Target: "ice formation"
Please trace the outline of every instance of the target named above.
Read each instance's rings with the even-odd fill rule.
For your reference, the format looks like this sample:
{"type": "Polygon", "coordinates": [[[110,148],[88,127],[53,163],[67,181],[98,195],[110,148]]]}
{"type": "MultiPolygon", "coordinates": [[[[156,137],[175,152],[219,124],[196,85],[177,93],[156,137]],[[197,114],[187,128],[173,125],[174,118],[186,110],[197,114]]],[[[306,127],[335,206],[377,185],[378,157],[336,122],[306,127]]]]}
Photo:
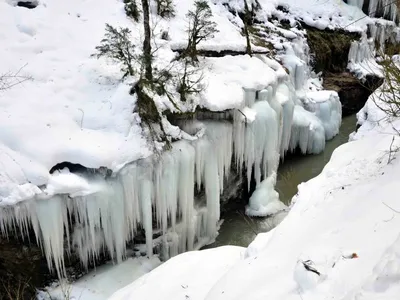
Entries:
{"type": "MultiPolygon", "coordinates": [[[[368,11],[364,11],[368,16],[373,17],[383,17],[394,22],[396,21],[398,13],[398,9],[396,3],[396,2],[388,0],[369,0],[369,1],[365,3],[369,6],[365,9],[368,11]]],[[[350,5],[355,6],[361,9],[365,8],[364,7],[365,1],[363,0],[349,0],[348,3],[350,5]]]]}
{"type": "Polygon", "coordinates": [[[233,123],[221,120],[189,121],[179,125],[182,130],[200,138],[174,142],[171,149],[162,153],[127,165],[114,177],[105,179],[96,175],[71,174],[64,170],[52,179],[46,189],[47,199],[37,196],[33,200],[22,202],[15,206],[0,208],[0,231],[7,236],[11,228],[21,230],[22,236],[27,237],[29,228],[33,229],[38,243],[42,246],[50,269],[55,269],[60,277],[65,276],[64,254],[77,253],[82,263],[86,267],[97,258],[102,251],[106,250],[114,261],[120,262],[126,255],[126,244],[139,234],[145,233],[147,255],[151,256],[156,246],[165,260],[187,250],[197,249],[213,241],[217,234],[220,215],[220,196],[224,188],[224,180],[229,174],[233,162],[240,173],[245,169],[249,183],[253,176],[258,188],[250,201],[248,215],[269,215],[271,202],[277,204],[279,200],[273,188],[279,161],[288,150],[294,150],[299,147],[303,153],[317,153],[323,150],[325,141],[337,133],[340,122],[340,104],[337,94],[318,92],[309,95],[307,103],[299,98],[299,92],[307,83],[308,74],[307,63],[295,55],[305,54],[299,50],[304,45],[298,45],[299,49],[286,59],[294,65],[290,73],[295,75],[278,80],[261,90],[243,89],[243,100],[239,108],[233,110],[233,123]],[[195,197],[196,191],[204,193],[205,197],[195,197]],[[64,187],[65,177],[70,185],[64,187]],[[160,236],[154,240],[153,234],[160,236]]]}
{"type": "Polygon", "coordinates": [[[381,67],[376,63],[375,56],[384,52],[387,41],[394,44],[400,42],[400,33],[399,28],[393,25],[395,24],[382,22],[373,23],[368,25],[368,35],[363,33],[360,40],[352,42],[348,56],[348,64],[347,68],[352,72],[360,79],[365,79],[366,75],[371,74],[382,76],[381,67]],[[378,46],[379,51],[376,50],[376,46],[378,46]]]}
{"type": "Polygon", "coordinates": [[[270,176],[262,181],[253,193],[249,200],[249,204],[246,208],[246,214],[250,216],[254,216],[261,217],[265,216],[272,215],[286,208],[286,205],[282,203],[279,199],[279,194],[275,191],[274,187],[276,183],[276,172],[273,172],[270,176]]]}

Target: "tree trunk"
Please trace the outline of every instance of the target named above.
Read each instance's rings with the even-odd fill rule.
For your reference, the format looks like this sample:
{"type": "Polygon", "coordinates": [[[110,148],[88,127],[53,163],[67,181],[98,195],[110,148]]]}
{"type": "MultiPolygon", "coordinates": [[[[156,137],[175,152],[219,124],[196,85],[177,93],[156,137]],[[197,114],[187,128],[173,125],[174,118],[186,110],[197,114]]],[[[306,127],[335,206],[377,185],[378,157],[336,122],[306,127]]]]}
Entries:
{"type": "Polygon", "coordinates": [[[148,81],[152,82],[152,65],[151,44],[151,33],[149,21],[149,4],[148,0],[142,0],[143,18],[143,22],[145,35],[143,45],[144,60],[145,68],[145,77],[148,81]]]}
{"type": "Polygon", "coordinates": [[[248,29],[250,17],[250,13],[248,5],[247,0],[244,0],[244,6],[245,10],[244,15],[244,31],[246,39],[246,51],[248,55],[252,56],[252,54],[250,38],[248,29]]]}

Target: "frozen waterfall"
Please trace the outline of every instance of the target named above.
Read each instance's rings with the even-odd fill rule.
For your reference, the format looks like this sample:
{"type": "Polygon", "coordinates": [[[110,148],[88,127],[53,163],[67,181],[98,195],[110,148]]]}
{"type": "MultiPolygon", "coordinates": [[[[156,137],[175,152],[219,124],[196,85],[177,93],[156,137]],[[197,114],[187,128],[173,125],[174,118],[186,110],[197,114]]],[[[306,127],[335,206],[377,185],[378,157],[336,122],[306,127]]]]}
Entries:
{"type": "MultiPolygon", "coordinates": [[[[127,254],[127,244],[144,231],[147,255],[151,256],[155,247],[164,260],[188,250],[198,249],[214,240],[218,232],[220,213],[220,196],[224,188],[225,178],[230,175],[232,162],[240,173],[245,170],[249,184],[252,176],[259,188],[265,187],[266,194],[276,196],[273,192],[274,177],[281,159],[287,151],[300,148],[303,153],[317,153],[323,150],[326,140],[337,134],[341,118],[340,104],[337,94],[310,94],[307,105],[299,100],[292,82],[285,80],[260,91],[244,90],[244,100],[241,107],[233,111],[233,122],[209,120],[203,121],[191,120],[180,124],[181,129],[193,135],[201,131],[205,134],[193,141],[183,140],[173,143],[172,148],[159,155],[138,161],[126,166],[115,176],[107,179],[93,174],[78,175],[96,187],[94,194],[80,196],[63,194],[41,199],[37,198],[13,206],[0,208],[0,231],[6,236],[18,229],[23,237],[28,237],[30,228],[34,232],[38,244],[42,247],[50,269],[55,270],[60,278],[66,275],[64,255],[78,254],[84,268],[94,262],[105,250],[115,262],[120,262],[127,254]],[[204,192],[204,197],[195,197],[196,193],[204,192]]],[[[301,78],[291,78],[300,89],[304,83],[305,69],[294,67],[301,78]]],[[[267,202],[254,196],[253,200],[263,206],[267,202]]]]}

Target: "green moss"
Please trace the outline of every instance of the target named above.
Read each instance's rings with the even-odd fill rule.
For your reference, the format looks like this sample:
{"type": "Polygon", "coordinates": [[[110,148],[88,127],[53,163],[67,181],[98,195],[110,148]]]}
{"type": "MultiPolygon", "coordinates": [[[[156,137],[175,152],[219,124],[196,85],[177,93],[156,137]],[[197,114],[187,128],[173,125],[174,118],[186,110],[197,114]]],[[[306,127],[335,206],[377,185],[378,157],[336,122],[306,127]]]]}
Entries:
{"type": "Polygon", "coordinates": [[[356,33],[351,33],[341,30],[323,30],[323,31],[303,25],[307,30],[307,39],[311,54],[314,56],[313,67],[316,72],[324,71],[325,72],[342,72],[346,69],[348,61],[348,54],[352,41],[359,39],[360,35],[356,33]]]}
{"type": "MultiPolygon", "coordinates": [[[[385,49],[384,53],[390,56],[392,56],[400,53],[400,44],[398,43],[392,43],[387,41],[386,43],[385,41],[385,49]]],[[[378,47],[375,48],[378,49],[380,48],[379,44],[378,47]]],[[[378,52],[379,54],[379,49],[378,52]]]]}

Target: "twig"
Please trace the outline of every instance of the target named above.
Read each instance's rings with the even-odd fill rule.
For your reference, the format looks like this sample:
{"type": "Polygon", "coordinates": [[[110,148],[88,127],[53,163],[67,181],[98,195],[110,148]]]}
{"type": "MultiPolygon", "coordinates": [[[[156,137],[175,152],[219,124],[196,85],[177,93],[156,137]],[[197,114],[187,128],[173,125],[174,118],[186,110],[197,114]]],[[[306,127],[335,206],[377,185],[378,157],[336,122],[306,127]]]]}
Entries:
{"type": "Polygon", "coordinates": [[[247,118],[245,114],[239,109],[237,109],[244,117],[245,119],[246,124],[247,122],[247,118]]]}
{"type": "MultiPolygon", "coordinates": [[[[395,136],[393,136],[390,146],[389,151],[389,155],[387,164],[391,163],[394,159],[395,158],[393,154],[393,158],[392,156],[392,151],[393,153],[392,149],[393,143],[395,139],[395,136]]],[[[398,149],[397,150],[398,152],[398,149]]],[[[396,150],[395,151],[396,153],[396,150]]]]}
{"type": "Polygon", "coordinates": [[[400,214],[400,211],[397,210],[393,208],[384,202],[382,200],[382,204],[383,204],[394,212],[400,214]]]}
{"type": "Polygon", "coordinates": [[[29,80],[33,80],[31,76],[25,76],[19,75],[23,69],[24,68],[25,68],[27,64],[26,64],[21,67],[14,73],[10,72],[0,75],[0,91],[9,89],[17,85],[29,80]]]}
{"type": "Polygon", "coordinates": [[[81,122],[80,126],[82,131],[83,125],[84,115],[85,115],[83,110],[79,108],[77,109],[80,110],[82,113],[81,122]]]}

